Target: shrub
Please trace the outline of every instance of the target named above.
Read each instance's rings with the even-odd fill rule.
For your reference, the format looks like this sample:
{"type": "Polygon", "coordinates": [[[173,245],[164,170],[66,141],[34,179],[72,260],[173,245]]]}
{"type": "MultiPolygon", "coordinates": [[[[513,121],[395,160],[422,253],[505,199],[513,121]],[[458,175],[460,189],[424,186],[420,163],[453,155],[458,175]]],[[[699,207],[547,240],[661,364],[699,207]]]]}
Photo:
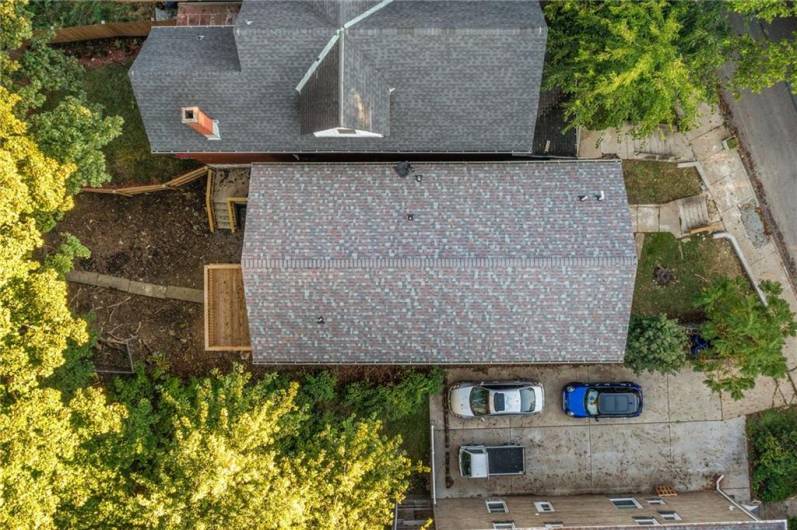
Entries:
{"type": "Polygon", "coordinates": [[[626,351],[625,364],[638,374],[644,371],[666,373],[676,373],[686,362],[687,333],[677,321],[667,318],[664,314],[650,317],[633,315],[630,323],[626,351]]]}
{"type": "Polygon", "coordinates": [[[396,420],[411,415],[420,407],[424,406],[425,402],[429,395],[441,391],[443,383],[443,372],[437,368],[427,372],[409,371],[404,374],[400,381],[392,385],[386,385],[374,386],[364,382],[357,382],[349,384],[345,390],[344,405],[356,414],[367,417],[375,417],[388,420],[396,420]]]}
{"type": "Polygon", "coordinates": [[[783,500],[797,493],[797,407],[788,409],[776,409],[765,411],[748,419],[747,428],[750,445],[750,458],[752,466],[752,486],[756,495],[765,501],[772,502],[783,500]]]}
{"type": "Polygon", "coordinates": [[[314,405],[332,402],[336,399],[337,395],[336,387],[337,383],[336,377],[329,371],[324,370],[316,374],[310,374],[305,377],[301,387],[301,392],[297,400],[305,402],[314,405]]]}
{"type": "Polygon", "coordinates": [[[782,351],[786,337],[797,335],[797,324],[787,302],[780,297],[782,286],[773,282],[762,282],[760,286],[767,299],[766,307],[747,287],[746,281],[740,278],[730,279],[725,278],[716,281],[702,292],[696,305],[705,312],[707,321],[700,329],[700,334],[712,344],[696,362],[696,367],[707,374],[706,384],[715,391],[727,391],[735,399],[742,399],[744,390],[754,387],[756,378],[761,375],[777,378],[784,377],[787,367],[782,351]]]}
{"type": "Polygon", "coordinates": [[[133,4],[95,0],[70,1],[56,0],[32,0],[28,6],[33,16],[33,23],[36,28],[64,27],[95,24],[106,22],[120,22],[134,20],[143,18],[143,13],[138,13],[136,8],[133,4]]]}

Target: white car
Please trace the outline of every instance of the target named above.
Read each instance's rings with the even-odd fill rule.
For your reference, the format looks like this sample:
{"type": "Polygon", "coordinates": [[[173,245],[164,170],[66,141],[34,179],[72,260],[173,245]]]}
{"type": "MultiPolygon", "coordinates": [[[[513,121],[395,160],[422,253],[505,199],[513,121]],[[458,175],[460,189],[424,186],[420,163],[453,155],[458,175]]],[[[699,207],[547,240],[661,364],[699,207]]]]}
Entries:
{"type": "Polygon", "coordinates": [[[543,408],[544,394],[542,385],[536,382],[520,381],[500,381],[496,382],[463,382],[453,385],[449,390],[449,410],[458,417],[469,418],[496,415],[532,415],[540,412],[543,408]]]}

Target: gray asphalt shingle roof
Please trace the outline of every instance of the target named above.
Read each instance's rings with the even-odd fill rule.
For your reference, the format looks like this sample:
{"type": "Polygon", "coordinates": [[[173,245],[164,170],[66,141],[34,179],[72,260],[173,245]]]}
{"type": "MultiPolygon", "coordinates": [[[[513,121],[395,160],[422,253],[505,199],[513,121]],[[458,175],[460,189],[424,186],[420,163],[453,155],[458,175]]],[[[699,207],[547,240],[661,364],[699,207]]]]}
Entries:
{"type": "Polygon", "coordinates": [[[620,163],[616,161],[588,162],[528,162],[414,163],[414,174],[401,179],[390,164],[368,163],[330,164],[256,164],[252,169],[242,262],[254,363],[448,363],[621,362],[623,355],[636,267],[636,257],[620,163]]]}
{"type": "MultiPolygon", "coordinates": [[[[337,29],[332,19],[334,4],[303,1],[244,1],[234,27],[154,27],[129,73],[152,150],[161,153],[184,152],[530,152],[532,145],[547,31],[537,0],[432,1],[396,0],[346,31],[346,39],[373,68],[383,85],[395,89],[389,100],[389,135],[383,138],[318,138],[302,133],[296,86],[337,29]],[[222,140],[210,142],[179,122],[179,108],[197,105],[218,122],[222,140]]],[[[372,6],[374,2],[344,3],[339,20],[372,6]]]]}

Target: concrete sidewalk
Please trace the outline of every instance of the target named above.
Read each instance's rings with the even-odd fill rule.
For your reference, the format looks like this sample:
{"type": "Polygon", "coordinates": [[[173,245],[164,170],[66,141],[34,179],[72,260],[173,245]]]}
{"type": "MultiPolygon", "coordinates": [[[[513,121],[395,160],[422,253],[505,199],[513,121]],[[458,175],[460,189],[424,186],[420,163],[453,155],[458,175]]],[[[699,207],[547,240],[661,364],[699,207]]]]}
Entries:
{"type": "MultiPolygon", "coordinates": [[[[757,284],[764,280],[776,281],[783,286],[783,297],[797,313],[797,299],[775,241],[759,228],[761,221],[756,211],[758,200],[745,167],[737,151],[724,149],[721,141],[731,135],[717,109],[712,109],[705,105],[701,108],[703,115],[698,127],[687,133],[665,133],[662,139],[657,135],[644,139],[630,139],[628,129],[599,132],[589,131],[582,133],[579,157],[599,158],[610,155],[632,159],[648,159],[649,144],[655,146],[661,158],[684,163],[693,163],[701,175],[704,186],[715,204],[726,231],[735,237],[739,244],[745,261],[749,264],[752,280],[757,284]]],[[[755,388],[747,392],[742,400],[736,401],[723,393],[723,418],[727,419],[780,405],[797,403],[797,372],[792,372],[789,377],[781,381],[763,377],[758,380],[755,388]]],[[[789,338],[783,352],[789,368],[797,370],[797,339],[789,338]]]]}
{"type": "Polygon", "coordinates": [[[491,418],[484,421],[460,419],[452,415],[444,418],[441,395],[433,399],[430,409],[432,422],[436,425],[435,444],[436,494],[440,497],[530,493],[557,495],[604,493],[652,492],[656,485],[671,485],[680,491],[695,491],[710,487],[718,474],[725,474],[724,489],[740,500],[749,500],[749,480],[744,417],[723,420],[723,401],[703,384],[701,375],[688,370],[673,376],[650,374],[637,376],[621,365],[551,366],[503,367],[450,369],[446,371],[448,383],[466,380],[517,379],[542,381],[545,392],[545,405],[542,413],[536,416],[491,418]],[[606,381],[634,381],[642,385],[645,403],[642,415],[636,418],[592,420],[570,418],[561,411],[561,390],[570,381],[606,381]],[[525,475],[477,480],[460,478],[456,453],[460,445],[473,443],[496,444],[516,443],[526,446],[526,471],[525,475]],[[448,450],[449,487],[446,483],[445,423],[448,427],[448,450]]]}

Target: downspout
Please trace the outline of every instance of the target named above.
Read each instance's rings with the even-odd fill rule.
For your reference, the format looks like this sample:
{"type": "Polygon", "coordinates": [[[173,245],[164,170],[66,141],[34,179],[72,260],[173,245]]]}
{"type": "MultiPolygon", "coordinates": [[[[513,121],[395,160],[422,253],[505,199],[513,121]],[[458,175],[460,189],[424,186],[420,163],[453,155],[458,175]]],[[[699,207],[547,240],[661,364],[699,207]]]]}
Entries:
{"type": "Polygon", "coordinates": [[[748,263],[747,262],[736,239],[732,234],[723,231],[713,234],[713,239],[726,239],[731,243],[748,278],[752,284],[759,298],[764,306],[768,306],[766,296],[755,281],[748,263]]]}
{"type": "Polygon", "coordinates": [[[722,480],[724,479],[724,474],[720,475],[716,481],[716,491],[729,502],[734,506],[750,517],[754,521],[759,521],[760,519],[755,515],[742,506],[734,500],[722,490],[720,485],[722,480]]]}
{"type": "Polygon", "coordinates": [[[430,428],[430,442],[431,470],[431,492],[432,502],[433,506],[436,506],[436,483],[435,460],[435,439],[434,435],[435,433],[434,424],[432,421],[430,428]]]}

